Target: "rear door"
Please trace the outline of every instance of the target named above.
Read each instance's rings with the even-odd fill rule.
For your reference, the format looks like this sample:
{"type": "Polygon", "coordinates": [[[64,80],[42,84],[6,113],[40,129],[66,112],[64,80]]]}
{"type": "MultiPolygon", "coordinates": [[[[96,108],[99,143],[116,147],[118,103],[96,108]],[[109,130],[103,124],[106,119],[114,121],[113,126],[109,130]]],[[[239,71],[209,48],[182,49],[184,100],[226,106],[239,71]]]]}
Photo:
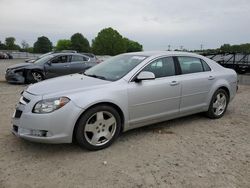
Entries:
{"type": "Polygon", "coordinates": [[[50,62],[45,64],[45,73],[47,78],[50,78],[63,75],[70,74],[70,56],[68,55],[58,55],[50,60],[50,62]]]}
{"type": "Polygon", "coordinates": [[[71,57],[70,72],[71,73],[77,73],[85,71],[88,67],[89,69],[89,63],[88,63],[90,59],[90,58],[84,56],[76,55],[72,55],[71,57]]]}
{"type": "Polygon", "coordinates": [[[180,56],[178,57],[177,57],[181,71],[181,75],[179,75],[180,80],[182,88],[181,100],[180,109],[180,113],[192,113],[192,111],[200,111],[208,105],[207,102],[209,92],[215,80],[213,73],[210,68],[206,62],[200,59],[195,57],[190,57],[180,56]]]}

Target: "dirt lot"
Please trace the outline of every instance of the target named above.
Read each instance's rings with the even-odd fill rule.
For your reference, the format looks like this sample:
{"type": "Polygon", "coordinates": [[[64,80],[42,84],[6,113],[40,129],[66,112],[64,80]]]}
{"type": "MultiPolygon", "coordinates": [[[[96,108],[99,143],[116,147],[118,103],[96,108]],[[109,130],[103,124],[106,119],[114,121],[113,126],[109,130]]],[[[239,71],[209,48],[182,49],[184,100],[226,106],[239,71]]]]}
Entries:
{"type": "MultiPolygon", "coordinates": [[[[124,134],[109,148],[101,151],[91,152],[84,150],[73,144],[51,145],[31,143],[17,138],[10,133],[10,121],[15,105],[24,86],[18,85],[10,85],[1,80],[0,83],[0,188],[18,187],[18,188],[41,187],[151,187],[224,187],[228,188],[241,187],[250,188],[250,85],[240,85],[237,96],[229,106],[228,110],[223,118],[216,120],[210,120],[200,114],[166,122],[130,131],[124,134]]],[[[14,60],[6,62],[0,61],[0,79],[3,80],[5,66],[19,62],[14,60]]],[[[242,79],[249,81],[250,77],[246,76],[242,79]]]]}

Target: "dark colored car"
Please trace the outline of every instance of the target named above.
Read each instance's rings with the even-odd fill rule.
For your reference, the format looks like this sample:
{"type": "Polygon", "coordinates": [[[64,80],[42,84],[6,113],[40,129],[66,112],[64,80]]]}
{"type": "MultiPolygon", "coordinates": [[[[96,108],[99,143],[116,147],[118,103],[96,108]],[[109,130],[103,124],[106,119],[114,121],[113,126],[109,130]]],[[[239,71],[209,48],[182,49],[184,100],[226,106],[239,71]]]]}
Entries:
{"type": "Polygon", "coordinates": [[[0,59],[13,59],[13,57],[10,53],[6,52],[0,52],[0,59]]]}
{"type": "Polygon", "coordinates": [[[48,55],[50,55],[56,53],[77,53],[77,51],[71,50],[64,50],[60,51],[52,51],[41,55],[36,58],[30,58],[25,60],[25,62],[30,63],[32,63],[38,60],[39,59],[40,59],[48,55]]]}
{"type": "Polygon", "coordinates": [[[64,75],[76,73],[83,72],[87,69],[97,64],[96,59],[88,57],[88,56],[76,53],[54,53],[43,57],[37,60],[33,63],[22,63],[11,66],[7,68],[5,76],[6,80],[10,83],[33,83],[41,81],[45,79],[51,78],[64,75]]]}

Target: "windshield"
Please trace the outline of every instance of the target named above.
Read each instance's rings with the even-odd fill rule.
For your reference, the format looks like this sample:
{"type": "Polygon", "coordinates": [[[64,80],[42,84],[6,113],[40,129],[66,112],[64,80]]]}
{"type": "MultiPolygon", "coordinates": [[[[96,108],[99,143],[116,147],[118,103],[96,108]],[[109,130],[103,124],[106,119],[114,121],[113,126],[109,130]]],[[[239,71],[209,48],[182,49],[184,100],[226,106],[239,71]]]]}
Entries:
{"type": "Polygon", "coordinates": [[[102,79],[111,81],[115,81],[118,80],[124,76],[145,59],[148,57],[146,56],[125,54],[124,54],[123,55],[119,55],[111,58],[89,69],[84,73],[85,75],[94,77],[102,79]]]}
{"type": "Polygon", "coordinates": [[[46,53],[38,57],[38,59],[40,59],[48,55],[54,54],[52,53],[54,52],[49,52],[47,53],[46,53]]]}
{"type": "Polygon", "coordinates": [[[42,64],[46,62],[50,59],[54,57],[54,55],[48,55],[46,56],[45,56],[35,61],[34,64],[42,64]]]}

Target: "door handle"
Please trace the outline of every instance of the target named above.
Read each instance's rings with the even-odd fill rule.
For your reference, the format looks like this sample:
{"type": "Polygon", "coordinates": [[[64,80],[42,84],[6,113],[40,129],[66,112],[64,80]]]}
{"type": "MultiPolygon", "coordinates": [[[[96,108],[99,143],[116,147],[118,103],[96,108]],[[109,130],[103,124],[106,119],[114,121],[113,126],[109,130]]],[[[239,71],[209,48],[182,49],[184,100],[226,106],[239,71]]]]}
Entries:
{"type": "Polygon", "coordinates": [[[208,80],[212,80],[216,78],[214,76],[210,76],[209,75],[208,80]]]}
{"type": "Polygon", "coordinates": [[[69,67],[69,65],[64,65],[64,67],[69,67]]]}
{"type": "Polygon", "coordinates": [[[176,81],[173,81],[169,84],[172,86],[178,85],[180,83],[176,81]]]}

